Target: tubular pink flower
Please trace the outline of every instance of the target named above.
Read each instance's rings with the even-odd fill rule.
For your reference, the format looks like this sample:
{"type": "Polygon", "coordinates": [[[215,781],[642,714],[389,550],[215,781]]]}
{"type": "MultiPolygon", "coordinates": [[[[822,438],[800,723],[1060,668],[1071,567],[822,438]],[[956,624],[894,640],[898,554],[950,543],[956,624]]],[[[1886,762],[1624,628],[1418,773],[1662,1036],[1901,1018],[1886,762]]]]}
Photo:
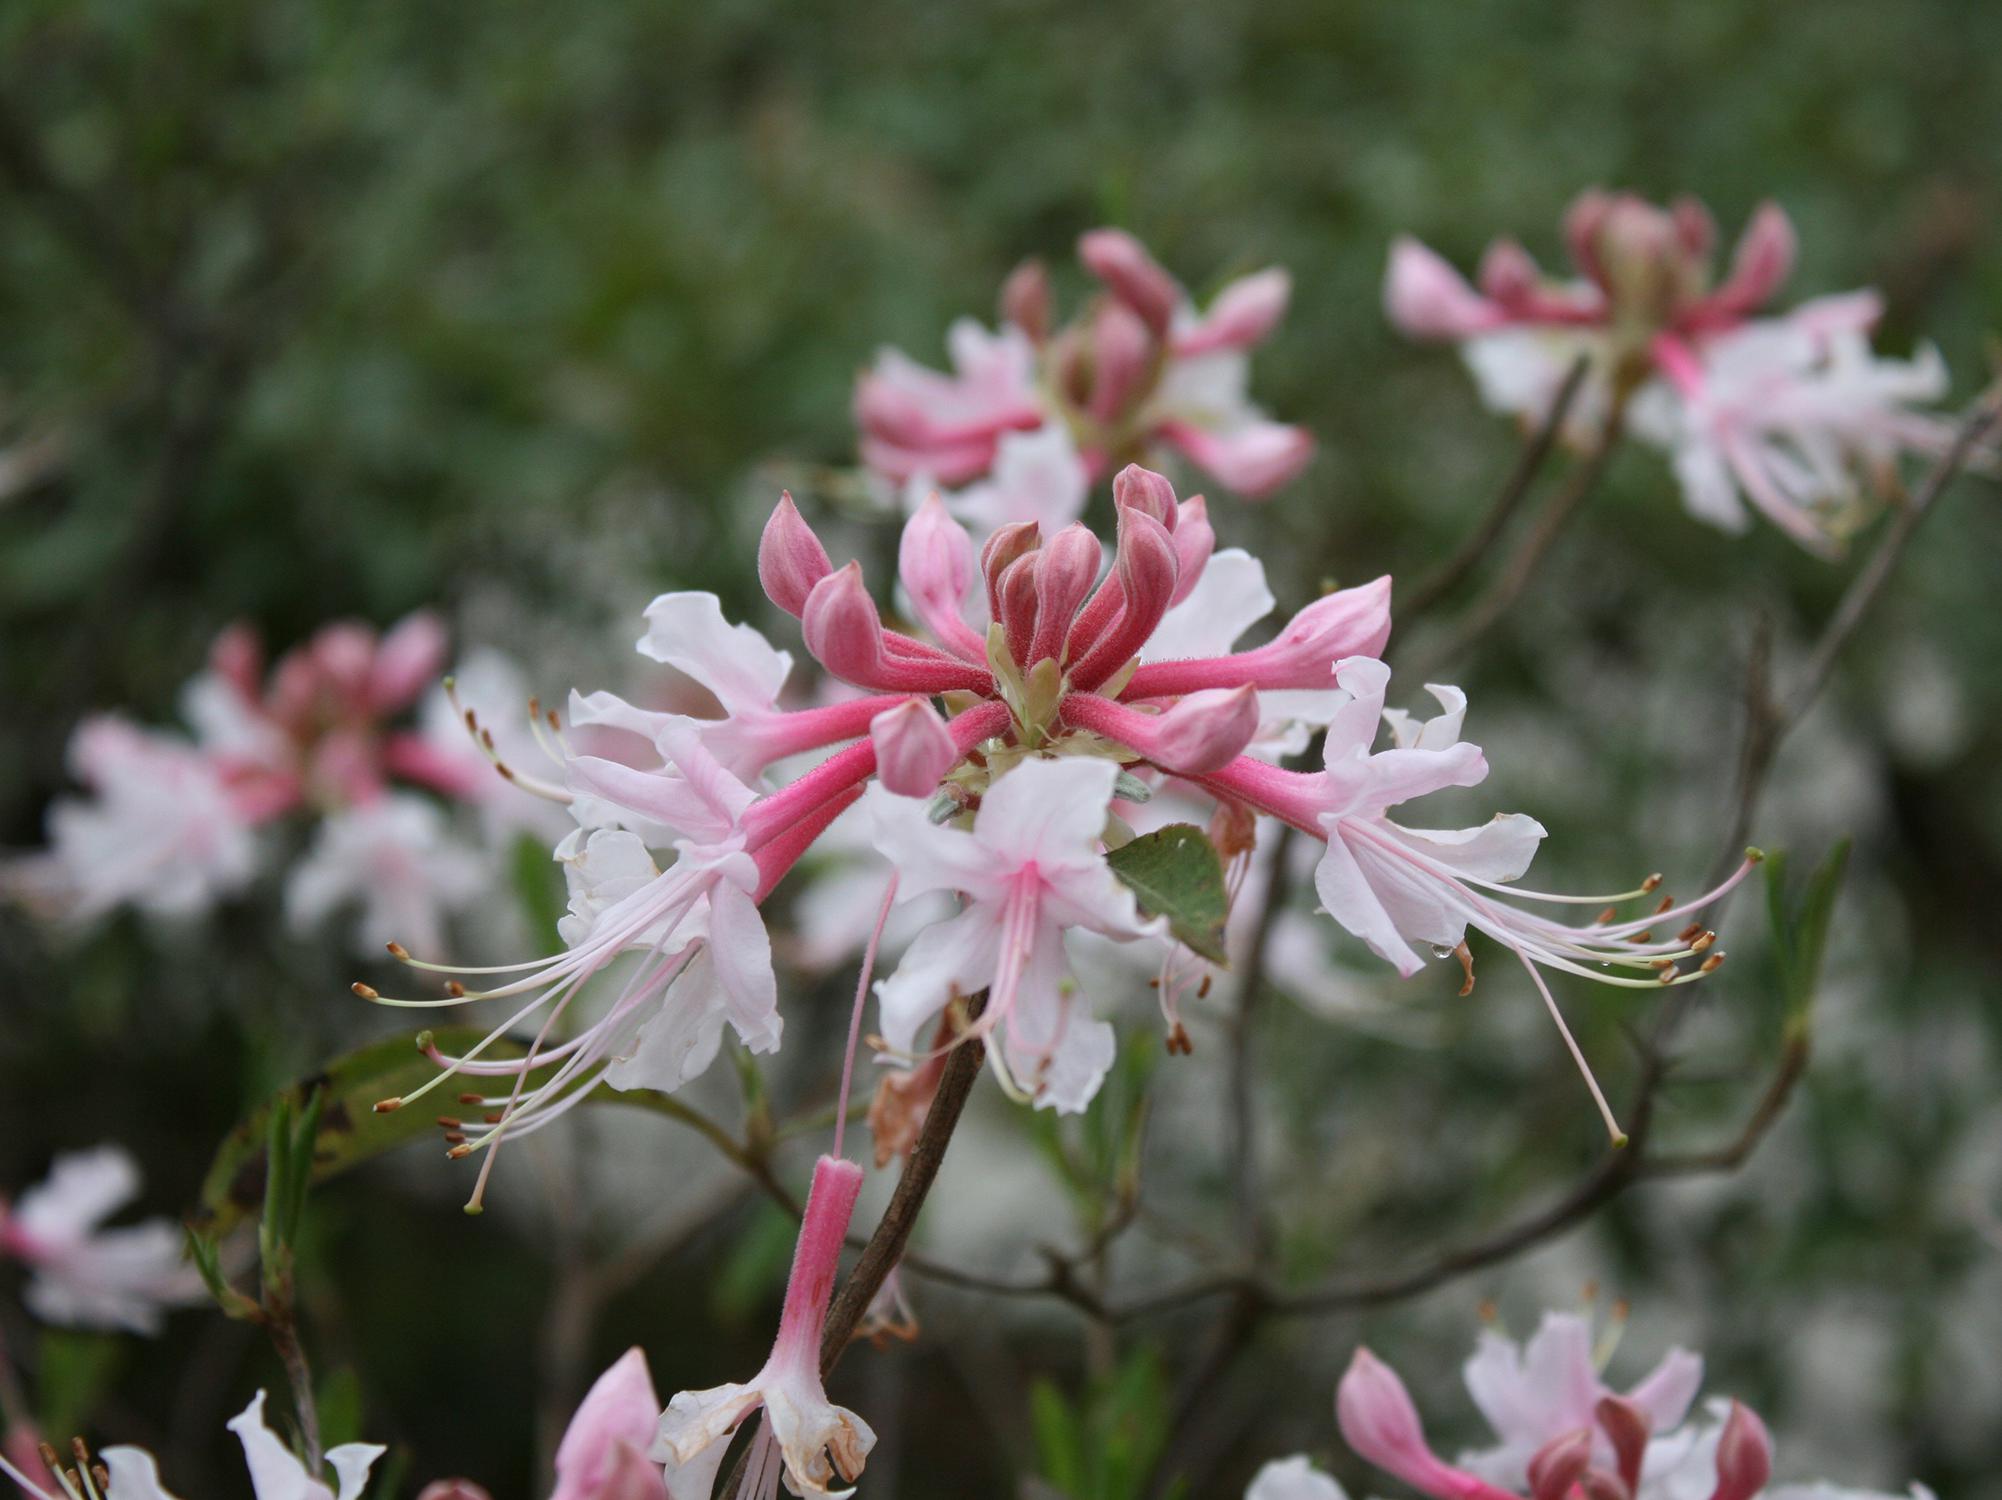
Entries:
{"type": "Polygon", "coordinates": [[[1217,771],[1237,757],[1258,733],[1262,717],[1256,691],[1246,686],[1234,689],[1199,692],[1182,697],[1160,715],[1144,713],[1091,693],[1072,693],[1064,699],[1060,710],[1065,721],[1132,748],[1139,756],[1168,771],[1193,776],[1217,771]]]}
{"type": "Polygon", "coordinates": [[[1124,411],[1146,375],[1156,345],[1147,324],[1122,301],[1110,301],[1101,305],[1093,321],[1094,370],[1088,409],[1099,422],[1111,423],[1124,411]]]}
{"type": "Polygon", "coordinates": [[[1710,1500],[1755,1500],[1771,1477],[1772,1447],[1770,1436],[1762,1420],[1742,1403],[1733,1401],[1718,1444],[1715,1458],[1717,1482],[1710,1500]]]}
{"type": "Polygon", "coordinates": [[[1159,661],[1142,664],[1119,695],[1123,701],[1133,702],[1216,688],[1250,685],[1262,690],[1323,689],[1330,685],[1336,662],[1350,656],[1376,656],[1389,638],[1391,578],[1387,574],[1372,582],[1326,595],[1300,610],[1271,643],[1226,657],[1159,661]]]}
{"type": "MultiPolygon", "coordinates": [[[[1120,669],[1148,640],[1171,604],[1175,592],[1177,561],[1173,539],[1165,526],[1137,507],[1123,510],[1114,576],[1119,583],[1119,614],[1070,667],[1070,681],[1081,690],[1094,689],[1120,669]]],[[[1078,629],[1073,626],[1071,652],[1076,653],[1078,629]]]]}
{"type": "Polygon", "coordinates": [[[1183,295],[1179,285],[1134,236],[1117,229],[1101,229],[1088,232],[1078,242],[1079,259],[1118,299],[1133,310],[1156,337],[1165,336],[1183,295]]]}
{"type": "Polygon", "coordinates": [[[1221,351],[1247,349],[1265,340],[1283,319],[1290,301],[1291,277],[1284,269],[1274,267],[1234,280],[1215,296],[1202,316],[1177,331],[1171,341],[1171,350],[1176,356],[1189,357],[1221,351]]]}
{"type": "Polygon", "coordinates": [[[977,690],[989,681],[986,672],[927,647],[928,657],[910,658],[889,649],[877,608],[862,582],[859,564],[852,562],[815,584],[801,616],[807,647],[829,672],[860,687],[930,693],[960,689],[977,690]]]}
{"type": "Polygon", "coordinates": [[[1022,330],[1033,343],[1040,344],[1048,338],[1053,320],[1053,296],[1047,271],[1041,260],[1030,258],[1018,265],[1004,281],[999,300],[1003,320],[1022,330]]]}
{"type": "Polygon", "coordinates": [[[1163,440],[1181,449],[1190,459],[1228,486],[1251,498],[1260,498],[1295,478],[1311,459],[1315,449],[1314,437],[1304,428],[1268,421],[1249,421],[1223,430],[1177,421],[1162,424],[1157,430],[1163,440]]]}
{"type": "Polygon", "coordinates": [[[1345,1440],[1359,1456],[1437,1500],[1516,1500],[1507,1493],[1445,1463],[1430,1450],[1418,1412],[1398,1375],[1365,1348],[1358,1348],[1336,1391],[1337,1422],[1345,1440]]]}
{"type": "Polygon", "coordinates": [[[659,1419],[649,1457],[666,1465],[670,1494],[708,1495],[732,1434],[745,1419],[761,1409],[784,1459],[786,1476],[796,1494],[821,1497],[852,1493],[829,1488],[837,1480],[851,1484],[861,1473],[876,1436],[858,1414],[828,1402],[819,1371],[820,1342],[844,1240],[862,1182],[861,1167],[823,1155],[816,1164],[775,1343],[764,1367],[748,1383],[675,1394],[659,1419]]]}
{"type": "Polygon", "coordinates": [[[643,1352],[635,1346],[599,1376],[572,1416],[553,1459],[557,1482],[549,1500],[670,1500],[659,1468],[646,1457],[662,1412],[643,1352]]]}
{"type": "Polygon", "coordinates": [[[899,543],[899,577],[921,622],[945,648],[970,662],[985,663],[985,640],[965,622],[962,611],[973,587],[975,562],[971,538],[934,493],[927,497],[906,523],[899,543]]]}
{"type": "Polygon", "coordinates": [[[1400,236],[1392,243],[1383,294],[1385,311],[1392,323],[1406,334],[1420,339],[1461,340],[1498,328],[1508,320],[1501,308],[1477,293],[1441,256],[1410,236],[1400,236]]]}
{"type": "Polygon", "coordinates": [[[774,604],[795,617],[801,616],[813,588],[832,572],[832,564],[820,540],[799,513],[788,491],[783,493],[761,535],[758,557],[758,573],[762,587],[774,604]]]}
{"type": "Polygon", "coordinates": [[[1042,559],[1037,572],[1038,599],[1035,632],[1024,665],[1032,666],[1039,661],[1058,657],[1081,606],[1091,594],[1101,564],[1101,549],[1097,537],[1084,525],[1075,523],[1063,529],[1041,549],[1042,559]]]}
{"type": "Polygon", "coordinates": [[[925,700],[908,699],[871,720],[869,735],[876,752],[877,777],[890,792],[909,797],[929,796],[946,773],[962,755],[945,720],[925,700]]]}

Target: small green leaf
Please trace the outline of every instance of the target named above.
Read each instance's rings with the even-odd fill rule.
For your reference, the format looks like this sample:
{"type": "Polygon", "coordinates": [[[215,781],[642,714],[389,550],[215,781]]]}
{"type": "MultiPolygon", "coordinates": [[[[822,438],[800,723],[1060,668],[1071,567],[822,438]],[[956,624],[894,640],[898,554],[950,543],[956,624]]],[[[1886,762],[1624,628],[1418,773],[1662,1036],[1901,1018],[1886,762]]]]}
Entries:
{"type": "Polygon", "coordinates": [[[1224,937],[1228,901],[1221,859],[1203,831],[1191,824],[1175,824],[1135,839],[1106,856],[1113,873],[1134,892],[1144,911],[1167,918],[1175,937],[1199,955],[1219,965],[1227,962],[1224,937]]]}
{"type": "Polygon", "coordinates": [[[358,1375],[352,1367],[341,1366],[319,1380],[316,1404],[322,1444],[328,1448],[363,1439],[363,1393],[358,1375]]]}

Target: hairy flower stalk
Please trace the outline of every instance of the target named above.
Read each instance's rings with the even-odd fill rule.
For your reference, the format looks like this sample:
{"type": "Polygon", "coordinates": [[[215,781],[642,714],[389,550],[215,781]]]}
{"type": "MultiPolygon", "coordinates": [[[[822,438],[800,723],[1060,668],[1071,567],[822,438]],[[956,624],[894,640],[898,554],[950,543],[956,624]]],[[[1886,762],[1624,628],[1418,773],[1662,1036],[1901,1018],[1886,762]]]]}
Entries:
{"type": "Polygon", "coordinates": [[[1720,961],[1702,928],[1657,941],[1649,926],[1686,922],[1703,900],[1633,919],[1574,928],[1518,909],[1501,894],[1526,869],[1543,829],[1521,816],[1460,832],[1415,831],[1388,821],[1388,808],[1439,787],[1472,785],[1486,773],[1479,748],[1457,742],[1464,697],[1435,688],[1448,713],[1424,726],[1385,708],[1388,578],[1312,601],[1261,644],[1238,650],[1239,638],[1272,608],[1258,563],[1240,550],[1217,551],[1202,498],[1179,499],[1165,477],[1131,465],[1114,479],[1116,529],[1109,568],[1086,527],[1005,523],[979,544],[935,497],[908,519],[899,551],[900,585],[926,636],[885,619],[855,562],[838,567],[788,497],[773,512],[760,547],[759,577],[824,670],[863,695],[795,709],[779,704],[793,661],[705,594],[666,594],[649,606],[641,651],[701,683],[725,710],[714,719],[638,709],[605,692],[572,697],[571,720],[622,736],[630,752],[616,760],[561,746],[563,779],[544,788],[579,824],[557,849],[572,895],[560,953],[498,970],[454,970],[396,955],[451,982],[439,999],[365,998],[421,1008],[513,1000],[510,1013],[463,1053],[430,1048],[440,1072],[389,1110],[460,1079],[479,1084],[457,1095],[480,1118],[444,1117],[451,1156],[487,1152],[470,1206],[478,1206],[498,1143],[556,1121],[598,1084],[672,1090],[709,1066],[727,1027],[753,1052],[776,1048],[783,1028],[761,903],[846,808],[862,803],[877,851],[898,871],[897,903],[952,898],[958,913],[923,930],[878,991],[886,1059],[923,1071],[935,1022],[959,996],[988,993],[980,1021],[942,1044],[979,1037],[1005,1090],[1045,1108],[1081,1110],[1096,1091],[1114,1052],[1110,1029],[1085,1007],[1067,957],[1068,934],[1080,929],[1124,943],[1168,940],[1106,863],[1107,840],[1123,837],[1112,804],[1166,782],[1216,798],[1227,825],[1267,813],[1326,841],[1317,882],[1327,911],[1407,976],[1423,965],[1413,943],[1472,962],[1463,941],[1470,926],[1517,954],[1556,1017],[1541,967],[1649,988],[1694,978],[1720,961]],[[1328,727],[1328,766],[1310,776],[1268,760],[1328,727]],[[781,786],[769,784],[772,767],[804,750],[822,758],[781,786]],[[622,964],[582,1026],[570,1024],[587,987],[622,964]],[[1380,721],[1391,723],[1397,747],[1370,753],[1380,721]]]}
{"type": "Polygon", "coordinates": [[[1716,228],[1704,205],[1686,196],[1663,210],[1631,194],[1592,191],[1578,197],[1565,219],[1565,239],[1577,276],[1568,281],[1548,281],[1528,253],[1510,239],[1490,244],[1473,286],[1432,250],[1405,236],[1393,245],[1383,293],[1389,318],[1413,338],[1458,343],[1490,407],[1542,421],[1576,360],[1586,361],[1586,378],[1567,415],[1566,434],[1582,446],[1592,443],[1610,411],[1625,411],[1627,431],[1668,454],[1692,515],[1728,531],[1745,530],[1750,506],[1811,552],[1831,556],[1868,513],[1872,495],[1897,497],[1896,460],[1905,452],[1941,453],[1953,440],[1952,423],[1919,409],[1945,395],[1948,375],[1936,351],[1924,347],[1909,361],[1877,358],[1868,344],[1883,303],[1871,290],[1817,298],[1778,315],[1759,316],[1793,269],[1797,241],[1789,219],[1775,203],[1755,211],[1721,280],[1711,280],[1716,228]]]}

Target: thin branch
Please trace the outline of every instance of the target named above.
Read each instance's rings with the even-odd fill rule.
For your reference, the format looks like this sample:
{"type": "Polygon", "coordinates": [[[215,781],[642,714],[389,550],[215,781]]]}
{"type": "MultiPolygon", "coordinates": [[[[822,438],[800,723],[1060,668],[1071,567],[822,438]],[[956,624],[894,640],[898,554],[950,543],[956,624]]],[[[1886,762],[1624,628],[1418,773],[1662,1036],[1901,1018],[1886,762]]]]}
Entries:
{"type": "Polygon", "coordinates": [[[1517,511],[1546,462],[1586,376],[1590,361],[1583,353],[1573,361],[1542,421],[1531,431],[1508,478],[1480,522],[1442,566],[1418,584],[1398,605],[1398,617],[1405,625],[1434,608],[1466,579],[1488,552],[1517,511]]]}

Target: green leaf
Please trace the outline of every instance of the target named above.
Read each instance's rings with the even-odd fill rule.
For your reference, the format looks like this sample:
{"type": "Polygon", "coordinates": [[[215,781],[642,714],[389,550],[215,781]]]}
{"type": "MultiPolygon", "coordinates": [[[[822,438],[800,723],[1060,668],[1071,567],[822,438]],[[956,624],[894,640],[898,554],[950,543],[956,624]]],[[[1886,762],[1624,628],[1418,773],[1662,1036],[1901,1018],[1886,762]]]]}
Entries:
{"type": "MultiPolygon", "coordinates": [[[[310,1134],[295,1126],[297,1161],[310,1163],[310,1172],[287,1177],[277,1230],[288,1216],[294,1225],[307,1183],[318,1184],[380,1154],[419,1139],[439,1137],[438,1117],[459,1110],[451,1084],[410,1105],[384,1114],[374,1111],[376,1102],[409,1094],[438,1074],[438,1068],[418,1049],[416,1037],[403,1036],[374,1043],[337,1059],[323,1071],[286,1088],[252,1112],[222,1142],[205,1177],[190,1225],[210,1239],[218,1239],[263,1207],[269,1175],[269,1141],[279,1117],[317,1111],[310,1134]]],[[[446,1053],[463,1053],[487,1034],[475,1026],[452,1026],[426,1032],[446,1053]]],[[[521,1045],[502,1039],[485,1054],[497,1058],[519,1057],[521,1045]]]]}
{"type": "Polygon", "coordinates": [[[1113,873],[1134,892],[1142,908],[1150,914],[1166,917],[1176,938],[1199,955],[1219,965],[1227,962],[1224,938],[1228,901],[1221,859],[1203,831],[1191,824],[1175,824],[1135,839],[1106,856],[1113,873]]]}
{"type": "Polygon", "coordinates": [[[341,1366],[319,1380],[316,1404],[322,1443],[326,1449],[363,1439],[363,1394],[359,1376],[351,1366],[341,1366]]]}
{"type": "Polygon", "coordinates": [[[1841,840],[1796,889],[1787,879],[1786,860],[1780,854],[1769,855],[1766,866],[1768,910],[1773,930],[1773,957],[1788,1032],[1804,1031],[1818,987],[1830,928],[1851,848],[1849,840],[1841,840]]]}

